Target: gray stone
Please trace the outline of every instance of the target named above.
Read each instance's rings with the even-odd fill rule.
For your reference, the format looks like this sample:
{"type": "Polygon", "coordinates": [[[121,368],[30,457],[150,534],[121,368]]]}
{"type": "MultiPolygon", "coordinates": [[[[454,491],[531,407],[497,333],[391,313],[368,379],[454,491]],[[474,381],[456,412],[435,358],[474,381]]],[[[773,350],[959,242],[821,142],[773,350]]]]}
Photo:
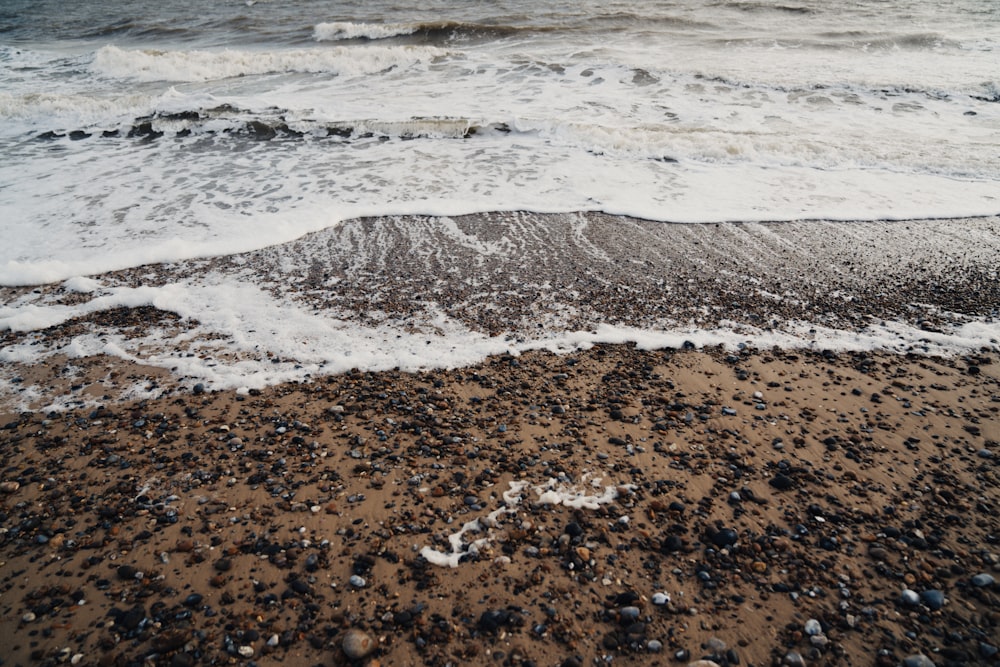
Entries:
{"type": "Polygon", "coordinates": [[[979,587],[985,587],[992,586],[995,582],[995,578],[991,575],[987,573],[982,573],[976,575],[972,577],[972,582],[974,586],[979,587]]]}
{"type": "Polygon", "coordinates": [[[935,611],[941,609],[945,603],[945,597],[942,591],[933,589],[924,591],[920,595],[921,601],[930,609],[935,611]]]}
{"type": "Polygon", "coordinates": [[[926,656],[922,654],[915,654],[907,657],[901,662],[901,667],[936,667],[935,663],[926,656]]]}

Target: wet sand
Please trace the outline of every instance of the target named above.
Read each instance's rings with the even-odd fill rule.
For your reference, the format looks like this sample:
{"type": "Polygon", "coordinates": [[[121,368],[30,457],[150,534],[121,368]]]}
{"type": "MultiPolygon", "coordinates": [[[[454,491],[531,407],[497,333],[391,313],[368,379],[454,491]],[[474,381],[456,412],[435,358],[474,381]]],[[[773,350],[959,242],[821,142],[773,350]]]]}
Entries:
{"type": "MultiPolygon", "coordinates": [[[[1000,363],[994,351],[947,359],[900,355],[720,349],[643,351],[619,344],[556,356],[545,352],[493,357],[474,367],[412,374],[353,372],[241,394],[173,386],[161,398],[58,413],[5,413],[0,429],[0,645],[4,665],[251,665],[502,665],[685,664],[703,658],[719,664],[897,665],[921,653],[938,665],[996,664],[1000,617],[1000,415],[1000,363]]],[[[144,377],[149,369],[97,358],[82,365],[83,385],[100,377],[144,377]]],[[[41,377],[59,377],[59,363],[35,369],[41,377]]]]}

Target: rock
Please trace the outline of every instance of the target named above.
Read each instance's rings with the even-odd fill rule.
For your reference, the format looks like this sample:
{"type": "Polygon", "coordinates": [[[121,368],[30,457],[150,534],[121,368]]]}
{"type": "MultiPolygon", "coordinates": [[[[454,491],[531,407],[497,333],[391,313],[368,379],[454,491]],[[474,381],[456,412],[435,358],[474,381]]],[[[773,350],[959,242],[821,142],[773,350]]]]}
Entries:
{"type": "Polygon", "coordinates": [[[885,548],[875,545],[871,545],[868,550],[868,553],[871,558],[878,561],[886,561],[888,558],[888,552],[885,548]]]}
{"type": "Polygon", "coordinates": [[[942,591],[933,589],[924,591],[920,594],[920,599],[930,610],[939,610],[945,605],[945,597],[942,591]]]}
{"type": "Polygon", "coordinates": [[[720,639],[715,637],[710,637],[705,643],[703,647],[715,653],[721,653],[725,651],[727,647],[726,643],[720,639]]]}
{"type": "Polygon", "coordinates": [[[971,581],[974,586],[979,587],[985,587],[992,586],[995,582],[995,578],[991,575],[987,573],[981,573],[972,577],[971,581]]]}
{"type": "Polygon", "coordinates": [[[495,633],[502,627],[510,623],[511,619],[511,615],[509,611],[501,609],[496,610],[488,610],[482,613],[478,621],[477,626],[479,630],[491,633],[495,633]]]}
{"type": "Polygon", "coordinates": [[[201,604],[203,600],[203,596],[198,593],[192,593],[185,598],[182,603],[184,607],[192,608],[197,607],[201,604]]]}
{"type": "Polygon", "coordinates": [[[351,629],[346,632],[342,641],[342,648],[345,655],[352,660],[359,660],[366,657],[372,653],[376,646],[375,641],[364,631],[357,629],[351,629]]]}
{"type": "Polygon", "coordinates": [[[818,635],[822,633],[822,628],[820,622],[815,619],[809,619],[805,624],[804,629],[805,633],[810,636],[814,636],[818,635]]]}
{"type": "Polygon", "coordinates": [[[0,484],[0,492],[6,493],[10,494],[16,492],[20,487],[19,482],[15,481],[5,481],[0,484]]]}
{"type": "Polygon", "coordinates": [[[248,658],[252,657],[254,653],[253,647],[248,645],[243,645],[238,648],[238,652],[241,657],[248,658]]]}
{"type": "Polygon", "coordinates": [[[665,605],[669,603],[671,599],[669,594],[662,592],[654,593],[651,599],[652,603],[657,606],[661,606],[665,605]]]}
{"type": "Polygon", "coordinates": [[[770,486],[782,491],[791,489],[795,485],[793,479],[782,473],[777,473],[769,482],[770,486]]]}
{"type": "Polygon", "coordinates": [[[901,667],[936,667],[935,663],[926,656],[922,654],[915,654],[907,657],[901,662],[901,667]]]}
{"type": "Polygon", "coordinates": [[[187,643],[189,636],[187,632],[167,632],[158,635],[152,639],[151,645],[157,653],[168,653],[180,649],[187,643]]]}
{"type": "Polygon", "coordinates": [[[620,609],[619,612],[622,624],[630,623],[638,619],[640,614],[639,608],[634,606],[625,606],[620,609]]]}
{"type": "Polygon", "coordinates": [[[901,594],[900,601],[904,604],[910,606],[917,606],[920,602],[920,596],[914,591],[910,589],[904,589],[901,594]]]}
{"type": "Polygon", "coordinates": [[[794,651],[789,651],[784,657],[784,664],[794,667],[805,667],[806,663],[802,655],[794,651]]]}
{"type": "Polygon", "coordinates": [[[995,645],[980,641],[979,646],[979,652],[982,657],[988,660],[995,658],[1000,653],[1000,649],[995,645]]]}
{"type": "Polygon", "coordinates": [[[705,659],[701,659],[688,663],[688,667],[720,667],[720,665],[714,661],[705,659]]]}
{"type": "Polygon", "coordinates": [[[350,585],[356,588],[362,588],[366,585],[366,581],[363,577],[356,575],[352,575],[349,579],[350,585]]]}
{"type": "Polygon", "coordinates": [[[676,535],[667,535],[661,544],[660,551],[665,554],[677,552],[683,550],[683,539],[676,535]]]}
{"type": "Polygon", "coordinates": [[[654,639],[647,642],[647,648],[650,652],[657,653],[661,652],[663,648],[663,644],[659,641],[654,639]]]}
{"type": "Polygon", "coordinates": [[[717,547],[722,548],[730,546],[736,543],[738,539],[738,535],[735,530],[728,528],[724,528],[711,535],[710,540],[717,547]]]}
{"type": "Polygon", "coordinates": [[[24,614],[21,619],[23,623],[30,623],[36,620],[36,614],[29,611],[24,614]]]}

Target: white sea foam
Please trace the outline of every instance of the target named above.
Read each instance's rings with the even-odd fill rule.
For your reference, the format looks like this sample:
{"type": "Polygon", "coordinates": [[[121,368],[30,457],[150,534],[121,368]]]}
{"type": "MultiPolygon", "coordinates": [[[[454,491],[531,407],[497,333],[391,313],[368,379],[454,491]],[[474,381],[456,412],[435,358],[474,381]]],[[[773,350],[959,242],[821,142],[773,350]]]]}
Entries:
{"type": "MultiPolygon", "coordinates": [[[[562,505],[576,509],[596,510],[601,506],[615,501],[622,490],[630,490],[635,487],[629,484],[605,486],[600,494],[591,493],[553,478],[541,485],[534,485],[522,480],[509,482],[509,489],[502,494],[504,506],[491,512],[487,517],[474,519],[463,524],[460,530],[448,536],[450,551],[446,553],[425,545],[419,552],[430,564],[455,568],[459,565],[463,556],[475,555],[491,543],[493,538],[492,529],[498,526],[498,517],[508,515],[515,515],[525,489],[532,489],[537,497],[536,504],[553,506],[562,505]],[[465,537],[469,533],[486,533],[483,537],[469,542],[465,537]]],[[[591,480],[591,486],[599,487],[600,478],[591,480]]],[[[587,480],[591,474],[585,473],[582,480],[587,480]]]]}
{"type": "MultiPolygon", "coordinates": [[[[0,307],[0,330],[37,331],[89,314],[120,307],[151,306],[180,315],[184,324],[177,333],[156,329],[128,334],[97,328],[59,344],[31,334],[0,351],[0,361],[15,364],[37,364],[56,354],[71,356],[107,355],[167,370],[190,383],[201,382],[213,389],[247,389],[340,373],[353,368],[408,371],[469,366],[495,354],[519,354],[536,348],[565,353],[603,343],[633,343],[642,349],[680,348],[684,345],[769,348],[773,347],[844,351],[879,351],[945,355],[989,349],[1000,350],[1000,321],[953,317],[956,323],[934,333],[897,322],[874,322],[860,331],[845,331],[794,320],[768,330],[730,322],[710,329],[685,326],[664,330],[644,329],[603,324],[587,331],[547,331],[535,337],[485,336],[431,309],[418,319],[398,321],[386,316],[372,324],[360,324],[348,313],[316,311],[279,298],[258,287],[210,273],[193,283],[176,283],[157,288],[103,288],[91,282],[69,281],[68,289],[94,288],[91,301],[67,306],[27,296],[20,301],[0,307]]],[[[38,393],[20,385],[8,399],[18,402],[38,393]]],[[[588,505],[598,501],[588,497],[575,500],[588,505]]]]}
{"type": "Polygon", "coordinates": [[[336,22],[318,23],[314,28],[314,40],[319,41],[331,41],[357,39],[380,39],[413,34],[420,26],[416,24],[392,23],[382,24],[368,23],[336,22]]]}
{"type": "Polygon", "coordinates": [[[109,45],[96,52],[92,66],[94,74],[140,81],[203,82],[255,75],[301,73],[324,73],[354,76],[374,74],[397,67],[404,68],[445,55],[446,51],[434,47],[416,46],[385,47],[381,46],[337,47],[323,49],[268,51],[247,51],[235,50],[207,51],[203,50],[183,51],[128,50],[109,45]]]}

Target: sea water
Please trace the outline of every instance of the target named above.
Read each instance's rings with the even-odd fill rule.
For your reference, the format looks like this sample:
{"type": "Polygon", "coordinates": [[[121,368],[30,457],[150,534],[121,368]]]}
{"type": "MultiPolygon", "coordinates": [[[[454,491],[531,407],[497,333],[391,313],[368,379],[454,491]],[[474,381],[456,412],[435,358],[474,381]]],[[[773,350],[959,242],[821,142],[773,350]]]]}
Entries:
{"type": "MultiPolygon", "coordinates": [[[[304,328],[337,332],[325,347],[363,348],[349,312],[291,316],[298,306],[236,279],[207,276],[137,291],[102,293],[100,274],[149,264],[226,256],[272,247],[362,216],[443,216],[502,211],[557,213],[596,211],[668,223],[746,221],[956,218],[1000,214],[1000,10],[985,0],[859,2],[843,0],[503,1],[430,0],[410,7],[383,1],[266,0],[83,2],[6,0],[0,8],[0,286],[63,283],[93,297],[84,309],[150,303],[211,323],[204,294],[282,316],[304,328]]],[[[31,330],[86,313],[26,296],[0,307],[0,329],[31,330]]],[[[468,360],[441,351],[463,348],[471,358],[503,348],[502,341],[471,348],[450,338],[409,365],[468,360]]],[[[218,326],[260,327],[246,315],[220,315],[218,326]]],[[[244,348],[259,349],[263,342],[238,331],[244,348]]],[[[400,365],[390,350],[373,366],[400,365]]],[[[273,326],[275,340],[297,332],[273,326]]],[[[247,368],[222,384],[240,384],[247,368]]]]}

